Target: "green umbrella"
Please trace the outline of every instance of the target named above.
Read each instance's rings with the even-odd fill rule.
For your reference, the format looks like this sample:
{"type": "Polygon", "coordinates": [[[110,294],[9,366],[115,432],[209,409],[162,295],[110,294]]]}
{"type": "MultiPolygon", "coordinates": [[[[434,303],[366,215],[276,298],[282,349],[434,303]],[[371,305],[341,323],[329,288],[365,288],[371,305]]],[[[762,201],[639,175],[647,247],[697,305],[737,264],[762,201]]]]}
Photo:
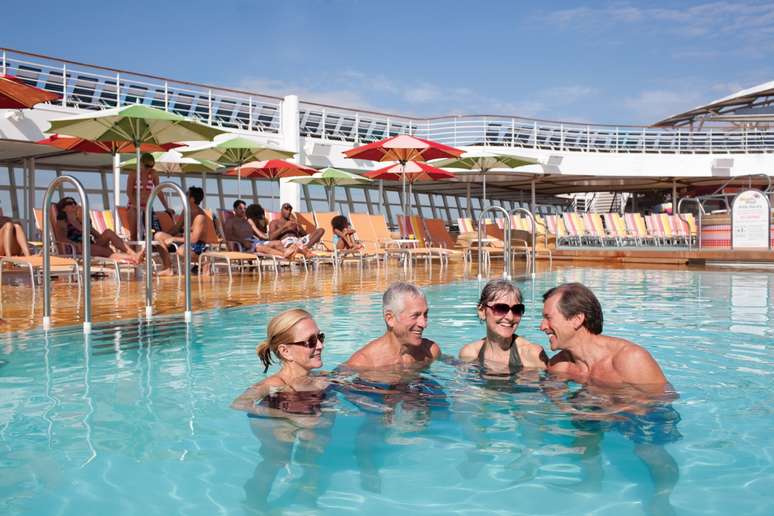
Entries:
{"type": "Polygon", "coordinates": [[[266,145],[251,139],[240,136],[236,136],[219,142],[215,142],[200,148],[182,150],[183,154],[190,158],[211,160],[229,167],[237,167],[238,185],[238,196],[241,196],[241,165],[253,161],[263,161],[273,159],[283,159],[292,157],[295,152],[266,145]]]}
{"type": "Polygon", "coordinates": [[[138,104],[127,106],[107,109],[99,111],[51,121],[49,131],[95,141],[130,141],[136,146],[136,188],[137,234],[139,237],[141,226],[140,195],[140,145],[144,143],[162,144],[181,141],[210,140],[224,131],[199,123],[173,113],[138,104]]]}
{"type": "Polygon", "coordinates": [[[506,168],[510,169],[532,164],[539,163],[536,159],[508,154],[495,153],[478,150],[473,150],[465,153],[462,157],[445,159],[433,162],[432,165],[440,168],[454,168],[480,171],[483,177],[483,196],[482,207],[486,202],[486,172],[492,169],[499,168],[506,168]]]}
{"type": "Polygon", "coordinates": [[[350,186],[367,184],[372,182],[371,179],[352,173],[328,167],[319,171],[311,176],[296,177],[288,179],[288,182],[292,182],[300,184],[309,184],[322,185],[328,187],[330,192],[329,198],[331,211],[335,211],[335,186],[350,186]]]}
{"type": "MultiPolygon", "coordinates": [[[[222,167],[220,164],[209,160],[201,160],[188,157],[184,157],[177,151],[172,150],[167,152],[152,152],[155,162],[154,170],[168,174],[173,173],[181,173],[212,172],[222,167]]],[[[131,169],[136,167],[136,158],[132,158],[121,163],[121,168],[126,169],[131,169]]]]}

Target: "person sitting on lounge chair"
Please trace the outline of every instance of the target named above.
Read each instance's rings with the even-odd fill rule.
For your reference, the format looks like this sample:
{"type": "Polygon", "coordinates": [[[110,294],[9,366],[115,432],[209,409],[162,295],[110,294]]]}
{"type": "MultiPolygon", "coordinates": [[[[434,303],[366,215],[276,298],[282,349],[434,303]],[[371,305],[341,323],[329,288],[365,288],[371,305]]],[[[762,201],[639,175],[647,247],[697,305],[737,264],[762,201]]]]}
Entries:
{"type": "Polygon", "coordinates": [[[337,250],[343,253],[352,252],[357,252],[363,250],[364,246],[358,242],[356,242],[354,237],[355,231],[351,226],[349,220],[344,215],[339,215],[330,220],[334,235],[334,241],[337,250]]]}
{"type": "MultiPolygon", "coordinates": [[[[141,263],[143,254],[130,249],[123,240],[114,232],[108,229],[101,233],[92,227],[89,235],[91,255],[134,263],[141,263]]],[[[57,204],[57,219],[56,223],[60,234],[65,236],[64,243],[71,244],[80,255],[84,238],[81,220],[77,202],[71,197],[63,197],[57,204]]]]}
{"type": "Polygon", "coordinates": [[[30,256],[30,252],[25,233],[21,225],[9,218],[4,216],[0,216],[0,256],[30,256]]]}
{"type": "Polygon", "coordinates": [[[247,207],[245,202],[241,200],[236,200],[233,205],[234,216],[228,219],[223,226],[224,233],[226,240],[238,242],[244,250],[286,258],[292,257],[298,250],[296,246],[285,248],[280,241],[267,241],[265,213],[260,205],[254,204],[247,207]]]}
{"type": "MultiPolygon", "coordinates": [[[[207,215],[200,206],[205,194],[200,187],[190,187],[187,192],[187,198],[189,206],[190,220],[190,227],[191,263],[196,262],[200,254],[206,250],[207,246],[206,238],[207,224],[207,215]]],[[[175,244],[184,244],[184,221],[182,216],[170,233],[159,231],[154,234],[154,239],[162,244],[159,249],[163,267],[159,275],[171,275],[171,263],[168,246],[175,244]]],[[[183,246],[176,246],[178,255],[183,256],[185,251],[183,246]]]]}
{"type": "Polygon", "coordinates": [[[307,257],[311,256],[309,249],[319,242],[323,235],[325,230],[322,228],[317,228],[313,232],[308,234],[292,215],[292,206],[288,203],[283,203],[281,211],[281,218],[277,220],[273,220],[269,225],[269,240],[281,240],[284,246],[288,247],[295,244],[299,244],[299,250],[307,257]]]}

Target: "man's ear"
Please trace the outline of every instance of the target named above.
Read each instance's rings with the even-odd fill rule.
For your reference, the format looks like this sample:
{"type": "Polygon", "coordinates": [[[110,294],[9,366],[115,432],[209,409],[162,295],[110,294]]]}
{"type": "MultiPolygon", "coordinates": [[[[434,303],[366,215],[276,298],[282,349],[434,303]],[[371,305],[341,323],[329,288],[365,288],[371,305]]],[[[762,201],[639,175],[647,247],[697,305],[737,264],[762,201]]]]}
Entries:
{"type": "Polygon", "coordinates": [[[580,313],[573,316],[569,319],[573,322],[573,326],[576,331],[583,327],[585,322],[585,314],[580,313]]]}
{"type": "Polygon", "coordinates": [[[389,329],[393,329],[395,322],[395,316],[392,312],[388,310],[389,311],[385,311],[384,316],[385,323],[386,323],[389,329]]]}

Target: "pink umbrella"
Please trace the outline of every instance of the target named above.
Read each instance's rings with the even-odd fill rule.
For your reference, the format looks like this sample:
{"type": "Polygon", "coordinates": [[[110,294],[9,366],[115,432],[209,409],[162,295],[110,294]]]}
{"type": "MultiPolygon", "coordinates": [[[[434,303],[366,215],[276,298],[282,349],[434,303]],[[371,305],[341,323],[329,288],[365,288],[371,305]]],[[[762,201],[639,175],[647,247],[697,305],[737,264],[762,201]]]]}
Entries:
{"type": "Polygon", "coordinates": [[[432,166],[426,163],[410,161],[404,164],[395,164],[373,171],[368,172],[362,175],[372,179],[390,180],[393,181],[402,181],[409,184],[409,199],[411,196],[411,187],[415,182],[422,181],[433,181],[456,178],[455,174],[432,166]]]}
{"type": "Polygon", "coordinates": [[[224,175],[239,176],[246,178],[251,177],[269,179],[277,179],[285,177],[292,177],[312,175],[318,170],[281,159],[272,159],[270,160],[249,162],[238,167],[228,168],[224,175]]]}

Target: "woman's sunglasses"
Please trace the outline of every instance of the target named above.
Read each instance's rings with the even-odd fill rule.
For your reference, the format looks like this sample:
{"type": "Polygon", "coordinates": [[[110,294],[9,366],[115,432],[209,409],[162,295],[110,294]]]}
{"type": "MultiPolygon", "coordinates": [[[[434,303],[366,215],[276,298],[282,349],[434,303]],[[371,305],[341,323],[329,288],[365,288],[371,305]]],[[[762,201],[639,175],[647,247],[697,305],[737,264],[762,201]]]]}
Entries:
{"type": "Polygon", "coordinates": [[[324,343],[325,334],[321,332],[320,333],[311,335],[306,341],[301,341],[289,343],[285,345],[299,345],[304,346],[310,349],[316,349],[319,340],[320,344],[324,343]]]}
{"type": "Polygon", "coordinates": [[[520,303],[510,306],[504,303],[497,303],[491,304],[484,305],[491,310],[495,316],[505,316],[509,310],[516,316],[522,316],[525,312],[525,305],[520,303]]]}

